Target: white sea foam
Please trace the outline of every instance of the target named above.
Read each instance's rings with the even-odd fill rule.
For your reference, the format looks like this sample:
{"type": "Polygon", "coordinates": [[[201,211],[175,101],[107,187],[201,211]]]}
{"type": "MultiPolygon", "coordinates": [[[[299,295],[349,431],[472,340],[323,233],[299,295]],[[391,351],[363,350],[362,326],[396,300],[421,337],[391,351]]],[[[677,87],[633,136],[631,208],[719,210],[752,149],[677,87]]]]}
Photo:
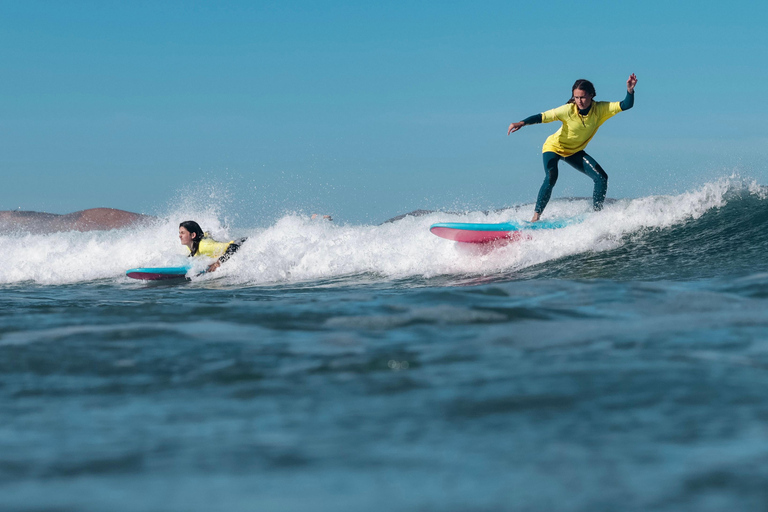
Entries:
{"type": "Polygon", "coordinates": [[[626,236],[647,229],[662,229],[697,218],[712,209],[724,206],[731,196],[751,195],[766,199],[764,187],[732,177],[712,182],[694,190],[673,196],[654,196],[620,200],[607,205],[601,213],[590,214],[591,200],[551,201],[545,218],[564,218],[587,214],[583,222],[555,231],[534,231],[529,238],[508,245],[482,246],[456,243],[433,236],[428,229],[434,222],[497,222],[529,220],[532,205],[521,205],[499,212],[435,213],[378,225],[355,225],[311,219],[304,215],[286,215],[268,228],[233,232],[220,222],[221,213],[210,210],[182,208],[151,226],[122,230],[42,234],[0,234],[0,284],[22,283],[65,284],[105,279],[129,283],[124,270],[137,267],[174,266],[187,263],[186,248],[178,244],[177,231],[180,220],[195,219],[216,239],[225,240],[246,236],[250,239],[218,272],[194,279],[201,284],[221,282],[227,285],[252,285],[293,282],[309,282],[361,274],[386,279],[448,275],[483,275],[517,270],[574,254],[611,249],[625,243],[626,236]]]}

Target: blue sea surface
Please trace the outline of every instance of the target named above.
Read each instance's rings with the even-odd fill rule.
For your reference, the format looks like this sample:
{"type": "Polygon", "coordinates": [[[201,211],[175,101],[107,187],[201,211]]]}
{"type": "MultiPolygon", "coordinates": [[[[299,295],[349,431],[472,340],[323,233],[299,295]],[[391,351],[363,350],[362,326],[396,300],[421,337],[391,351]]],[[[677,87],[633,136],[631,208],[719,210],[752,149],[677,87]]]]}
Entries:
{"type": "MultiPolygon", "coordinates": [[[[176,263],[175,218],[136,232],[2,233],[0,241],[29,255],[0,271],[0,511],[340,511],[499,511],[703,511],[768,510],[768,198],[763,187],[725,180],[681,195],[620,200],[576,225],[506,245],[468,248],[430,235],[427,228],[434,222],[499,222],[529,215],[529,206],[498,213],[431,214],[376,226],[348,226],[288,216],[269,228],[248,230],[249,241],[219,272],[172,283],[146,283],[125,278],[125,268],[176,263]]],[[[589,201],[554,202],[547,211],[564,217],[588,212],[589,201]]]]}

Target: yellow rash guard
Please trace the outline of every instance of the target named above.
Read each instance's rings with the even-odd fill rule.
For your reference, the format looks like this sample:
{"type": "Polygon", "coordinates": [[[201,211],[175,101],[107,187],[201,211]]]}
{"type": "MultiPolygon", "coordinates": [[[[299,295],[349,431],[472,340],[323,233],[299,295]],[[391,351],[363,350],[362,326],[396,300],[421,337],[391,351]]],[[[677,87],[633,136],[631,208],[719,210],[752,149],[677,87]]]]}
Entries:
{"type": "Polygon", "coordinates": [[[579,115],[578,107],[574,104],[570,103],[542,113],[542,122],[547,123],[559,120],[564,124],[558,131],[547,138],[542,148],[542,152],[553,152],[563,157],[567,157],[584,150],[600,126],[607,120],[622,111],[620,102],[593,102],[587,116],[579,115]]]}
{"type": "MultiPolygon", "coordinates": [[[[234,241],[226,242],[219,242],[207,237],[205,237],[200,240],[195,256],[206,256],[215,259],[220,257],[225,253],[227,249],[234,241]]],[[[190,251],[191,254],[191,249],[188,248],[190,251]]]]}

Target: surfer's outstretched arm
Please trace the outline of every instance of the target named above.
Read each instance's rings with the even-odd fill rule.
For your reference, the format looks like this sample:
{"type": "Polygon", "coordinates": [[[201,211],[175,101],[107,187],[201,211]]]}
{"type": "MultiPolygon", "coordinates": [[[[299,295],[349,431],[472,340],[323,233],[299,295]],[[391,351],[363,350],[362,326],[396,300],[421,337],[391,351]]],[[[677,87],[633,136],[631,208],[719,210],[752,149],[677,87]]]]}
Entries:
{"type": "Polygon", "coordinates": [[[532,124],[537,124],[542,122],[542,114],[536,114],[529,117],[519,122],[512,123],[509,127],[508,131],[508,135],[518,130],[524,126],[532,124]]]}
{"type": "Polygon", "coordinates": [[[230,242],[227,246],[225,252],[212,264],[208,268],[208,272],[212,272],[219,268],[221,264],[227,261],[240,247],[247,239],[247,237],[230,242]]]}

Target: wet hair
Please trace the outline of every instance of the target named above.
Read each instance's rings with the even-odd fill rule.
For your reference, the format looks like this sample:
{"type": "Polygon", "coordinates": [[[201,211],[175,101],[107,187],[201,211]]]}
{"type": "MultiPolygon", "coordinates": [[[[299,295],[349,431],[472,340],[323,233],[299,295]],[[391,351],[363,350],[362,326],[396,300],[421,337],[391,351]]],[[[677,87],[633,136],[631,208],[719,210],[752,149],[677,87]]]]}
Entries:
{"type": "Polygon", "coordinates": [[[180,223],[179,228],[184,227],[191,234],[195,235],[191,249],[191,253],[190,256],[193,256],[197,253],[199,245],[199,241],[204,238],[205,234],[202,229],[197,222],[189,220],[191,221],[185,221],[180,223]]]}
{"type": "Polygon", "coordinates": [[[596,92],[593,84],[589,81],[585,79],[577,79],[572,88],[572,95],[567,103],[575,103],[573,93],[576,89],[583,91],[588,94],[592,97],[596,97],[596,92]]]}

